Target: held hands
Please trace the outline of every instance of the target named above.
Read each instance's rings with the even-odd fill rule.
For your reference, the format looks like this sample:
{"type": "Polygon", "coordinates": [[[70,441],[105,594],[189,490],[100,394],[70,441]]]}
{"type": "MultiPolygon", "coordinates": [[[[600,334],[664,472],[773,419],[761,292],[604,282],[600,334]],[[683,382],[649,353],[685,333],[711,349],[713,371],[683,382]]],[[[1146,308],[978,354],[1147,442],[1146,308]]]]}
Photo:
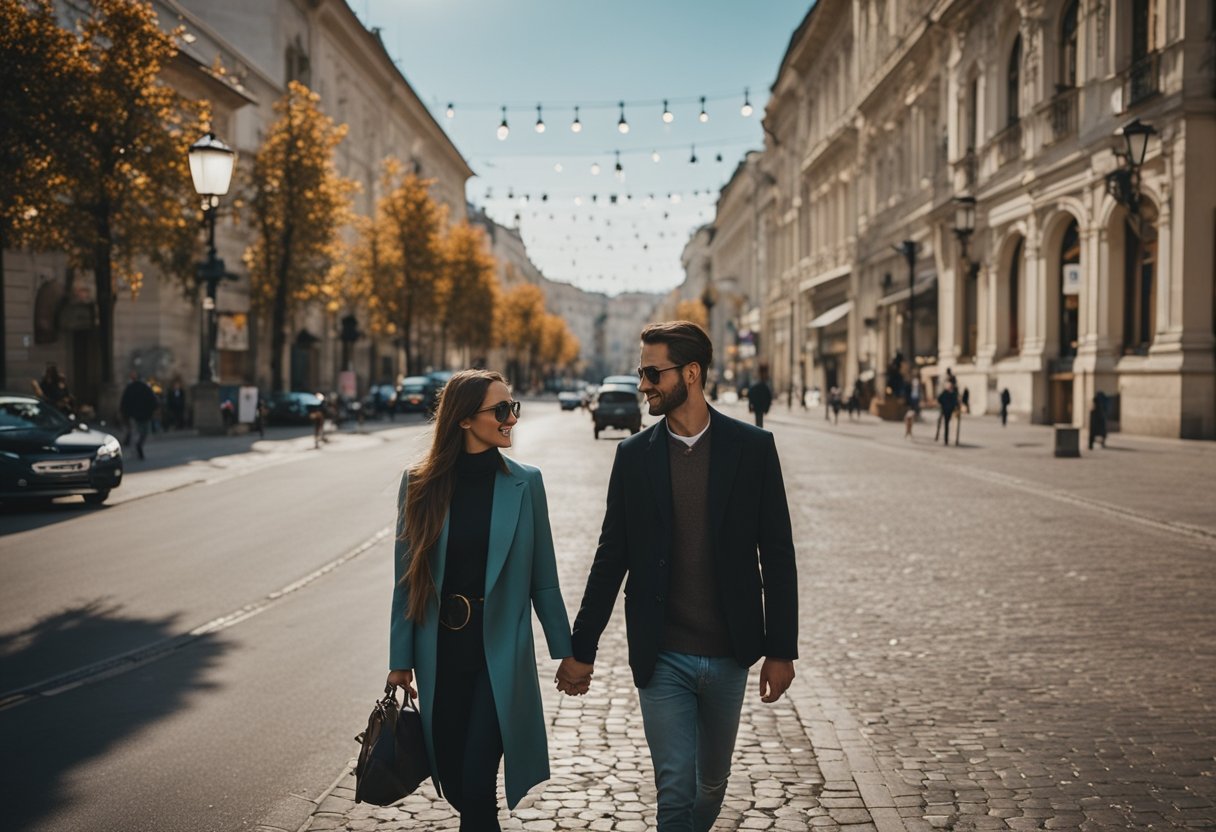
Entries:
{"type": "Polygon", "coordinates": [[[760,673],[759,690],[762,702],[769,703],[777,701],[789,687],[795,676],[794,665],[793,661],[765,658],[760,673]]]}
{"type": "Polygon", "coordinates": [[[564,693],[571,696],[583,695],[588,692],[594,668],[593,664],[583,663],[571,656],[563,659],[555,676],[556,687],[564,693]]]}
{"type": "Polygon", "coordinates": [[[417,699],[418,695],[416,690],[413,686],[413,675],[412,670],[391,670],[387,676],[386,684],[396,687],[400,687],[405,689],[411,698],[417,699]]]}

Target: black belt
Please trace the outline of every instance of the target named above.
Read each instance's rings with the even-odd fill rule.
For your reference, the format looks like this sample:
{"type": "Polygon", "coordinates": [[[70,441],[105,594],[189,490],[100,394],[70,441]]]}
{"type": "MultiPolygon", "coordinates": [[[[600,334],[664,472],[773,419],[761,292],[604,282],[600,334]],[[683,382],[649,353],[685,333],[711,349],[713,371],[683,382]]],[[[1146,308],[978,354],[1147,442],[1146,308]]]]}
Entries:
{"type": "Polygon", "coordinates": [[[472,621],[474,609],[481,610],[484,605],[484,597],[471,597],[460,594],[450,594],[442,597],[439,606],[439,623],[447,629],[457,631],[464,629],[472,621]]]}

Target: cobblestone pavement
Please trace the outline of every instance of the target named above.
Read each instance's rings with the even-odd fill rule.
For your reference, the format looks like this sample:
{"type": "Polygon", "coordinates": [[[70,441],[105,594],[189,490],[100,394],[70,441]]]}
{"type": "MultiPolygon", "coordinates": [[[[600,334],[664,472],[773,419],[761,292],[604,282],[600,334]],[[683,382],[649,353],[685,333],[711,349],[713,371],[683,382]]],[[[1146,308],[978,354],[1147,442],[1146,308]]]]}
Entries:
{"type": "MultiPolygon", "coordinates": [[[[1055,461],[1047,429],[970,420],[961,449],[930,446],[922,424],[915,442],[902,441],[902,427],[877,423],[826,425],[817,414],[778,410],[770,421],[781,451],[800,564],[801,624],[799,674],[787,697],[772,707],[760,704],[751,679],[725,810],[714,829],[978,830],[1010,829],[1216,828],[1216,584],[1212,449],[1202,444],[1111,438],[1129,450],[1055,461]]],[[[583,698],[546,694],[553,778],[502,819],[505,829],[644,830],[654,825],[654,787],[638,709],[626,662],[620,606],[603,642],[593,690],[583,698]]],[[[615,441],[593,442],[584,415],[547,413],[539,405],[530,431],[521,424],[516,455],[544,469],[567,606],[576,607],[595,541],[615,441]]],[[[396,807],[384,809],[353,804],[353,778],[344,773],[317,807],[306,830],[454,829],[459,821],[428,785],[396,807]]],[[[555,663],[540,655],[541,681],[551,678],[555,663]]]]}

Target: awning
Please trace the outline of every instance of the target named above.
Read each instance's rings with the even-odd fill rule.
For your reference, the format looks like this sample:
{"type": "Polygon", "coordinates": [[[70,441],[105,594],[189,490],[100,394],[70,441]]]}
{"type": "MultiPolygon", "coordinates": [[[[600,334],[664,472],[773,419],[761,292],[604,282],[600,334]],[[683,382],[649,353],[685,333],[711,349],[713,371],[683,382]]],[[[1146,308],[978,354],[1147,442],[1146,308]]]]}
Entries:
{"type": "Polygon", "coordinates": [[[817,329],[825,327],[839,320],[849,313],[853,306],[852,300],[845,302],[826,311],[816,317],[806,325],[806,329],[817,329]]]}
{"type": "MultiPolygon", "coordinates": [[[[910,294],[910,289],[906,287],[883,297],[878,302],[878,306],[884,306],[906,301],[910,294]]],[[[919,296],[935,287],[937,282],[937,275],[934,273],[917,280],[915,287],[916,296],[919,296]]]]}

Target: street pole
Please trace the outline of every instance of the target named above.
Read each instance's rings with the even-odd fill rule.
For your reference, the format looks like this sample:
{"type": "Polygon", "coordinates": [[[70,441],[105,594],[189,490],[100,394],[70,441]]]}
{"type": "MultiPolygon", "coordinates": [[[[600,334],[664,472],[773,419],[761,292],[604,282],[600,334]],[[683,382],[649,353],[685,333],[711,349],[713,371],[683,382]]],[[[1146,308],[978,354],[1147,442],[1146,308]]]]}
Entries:
{"type": "Polygon", "coordinates": [[[909,367],[909,384],[915,375],[915,285],[916,242],[909,240],[905,240],[902,245],[904,255],[907,261],[909,269],[909,322],[908,331],[909,351],[908,355],[909,367]]]}
{"type": "Polygon", "coordinates": [[[790,321],[790,339],[788,376],[789,380],[788,388],[787,409],[792,410],[794,391],[794,363],[796,331],[796,319],[797,297],[791,298],[790,321]]]}
{"type": "Polygon", "coordinates": [[[200,348],[199,383],[214,383],[216,379],[215,355],[217,335],[217,323],[216,304],[218,283],[225,275],[225,264],[217,255],[215,236],[217,198],[210,197],[205,212],[205,219],[208,235],[207,260],[198,266],[198,276],[206,287],[202,304],[203,324],[201,328],[202,342],[200,348]]]}

